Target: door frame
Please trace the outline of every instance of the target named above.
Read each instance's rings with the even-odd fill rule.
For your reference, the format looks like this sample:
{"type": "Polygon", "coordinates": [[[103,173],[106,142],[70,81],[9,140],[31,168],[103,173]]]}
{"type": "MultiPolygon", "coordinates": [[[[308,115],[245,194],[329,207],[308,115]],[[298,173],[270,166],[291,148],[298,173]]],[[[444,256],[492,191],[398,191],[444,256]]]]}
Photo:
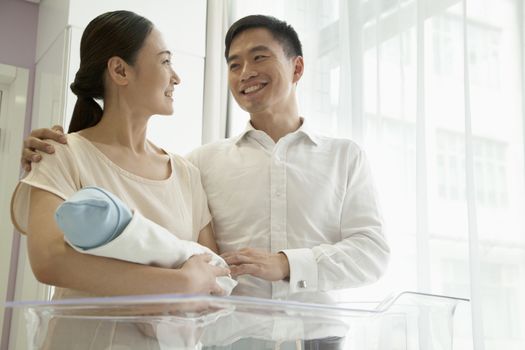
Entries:
{"type": "MultiPolygon", "coordinates": [[[[2,265],[9,267],[1,271],[0,282],[6,288],[1,290],[0,303],[2,305],[4,301],[18,299],[19,291],[18,285],[20,281],[20,255],[21,237],[15,232],[13,227],[10,223],[9,204],[10,190],[14,188],[20,176],[20,151],[22,146],[26,115],[29,90],[29,70],[9,65],[0,64],[0,84],[4,92],[2,100],[1,112],[4,122],[0,137],[0,150],[3,154],[2,175],[6,177],[2,179],[0,195],[0,219],[4,225],[1,229],[7,231],[0,234],[0,245],[2,265]]],[[[0,350],[8,349],[9,343],[13,340],[11,336],[15,317],[11,311],[0,306],[0,315],[4,316],[0,320],[1,339],[0,350]]]]}

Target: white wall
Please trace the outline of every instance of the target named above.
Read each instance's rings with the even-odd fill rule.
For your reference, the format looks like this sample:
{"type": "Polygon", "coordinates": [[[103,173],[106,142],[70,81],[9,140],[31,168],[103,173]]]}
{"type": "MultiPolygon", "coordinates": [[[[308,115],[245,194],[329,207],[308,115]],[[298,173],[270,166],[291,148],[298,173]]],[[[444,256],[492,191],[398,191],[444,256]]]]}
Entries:
{"type": "Polygon", "coordinates": [[[7,345],[7,329],[3,332],[4,321],[9,326],[9,317],[4,319],[4,310],[2,306],[4,299],[7,295],[8,287],[7,283],[10,271],[11,254],[15,240],[13,234],[13,227],[9,218],[9,212],[10,196],[16,184],[19,174],[19,154],[22,144],[21,136],[24,127],[27,99],[29,76],[29,71],[22,68],[0,64],[0,87],[3,93],[0,109],[0,221],[0,292],[2,298],[0,305],[0,330],[2,330],[2,346],[7,345]]]}

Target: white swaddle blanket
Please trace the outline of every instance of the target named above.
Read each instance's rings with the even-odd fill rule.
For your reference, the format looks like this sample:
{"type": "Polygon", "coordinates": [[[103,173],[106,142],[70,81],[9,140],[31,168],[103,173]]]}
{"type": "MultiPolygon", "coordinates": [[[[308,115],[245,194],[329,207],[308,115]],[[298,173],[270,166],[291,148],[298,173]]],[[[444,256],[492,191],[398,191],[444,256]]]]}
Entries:
{"type": "MultiPolygon", "coordinates": [[[[82,253],[128,261],[147,265],[151,265],[169,268],[175,268],[179,267],[193,255],[206,253],[212,256],[210,264],[221,267],[228,267],[227,263],[218,255],[208,248],[199,244],[200,243],[180,239],[163,227],[148,219],[135,210],[132,219],[121,234],[109,242],[99,247],[88,249],[82,249],[70,244],[74,249],[82,253]]],[[[237,285],[237,281],[227,276],[221,276],[217,278],[217,282],[227,295],[230,295],[233,288],[237,285]]]]}

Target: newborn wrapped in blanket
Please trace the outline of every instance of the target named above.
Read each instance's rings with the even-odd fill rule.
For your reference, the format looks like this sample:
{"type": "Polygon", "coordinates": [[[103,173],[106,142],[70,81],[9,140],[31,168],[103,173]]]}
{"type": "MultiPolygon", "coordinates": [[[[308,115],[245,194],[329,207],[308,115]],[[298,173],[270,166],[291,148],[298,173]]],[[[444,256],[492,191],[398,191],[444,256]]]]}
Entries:
{"type": "MultiPolygon", "coordinates": [[[[129,209],[118,197],[106,190],[98,187],[85,187],[77,192],[58,207],[54,217],[64,233],[66,242],[78,252],[143,264],[171,268],[178,268],[193,255],[206,253],[212,256],[210,264],[222,267],[228,267],[223,259],[208,248],[192,241],[182,240],[168,230],[141,215],[138,211],[129,209]]],[[[238,282],[227,276],[219,276],[217,282],[228,296],[238,282]]]]}

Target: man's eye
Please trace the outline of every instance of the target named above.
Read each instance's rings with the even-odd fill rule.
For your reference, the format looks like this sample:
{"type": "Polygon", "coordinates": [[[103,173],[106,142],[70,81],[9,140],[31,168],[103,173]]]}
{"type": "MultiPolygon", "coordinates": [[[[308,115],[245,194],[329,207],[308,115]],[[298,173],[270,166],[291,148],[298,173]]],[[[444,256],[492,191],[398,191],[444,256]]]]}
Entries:
{"type": "Polygon", "coordinates": [[[262,55],[258,55],[254,57],[254,60],[257,61],[265,58],[267,56],[262,55]]]}
{"type": "Polygon", "coordinates": [[[237,68],[238,68],[239,65],[237,64],[230,64],[229,68],[231,69],[229,70],[233,70],[237,68]]]}
{"type": "Polygon", "coordinates": [[[171,65],[172,63],[170,59],[167,59],[163,61],[163,64],[166,64],[171,65]]]}

